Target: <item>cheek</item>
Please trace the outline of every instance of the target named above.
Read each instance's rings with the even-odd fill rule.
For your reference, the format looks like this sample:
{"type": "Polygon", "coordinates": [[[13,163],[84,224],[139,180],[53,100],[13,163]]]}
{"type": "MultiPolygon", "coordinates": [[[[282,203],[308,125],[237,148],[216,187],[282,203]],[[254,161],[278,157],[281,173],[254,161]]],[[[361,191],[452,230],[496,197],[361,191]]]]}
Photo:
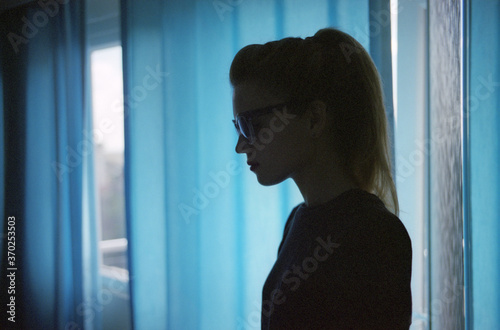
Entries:
{"type": "Polygon", "coordinates": [[[258,143],[262,145],[271,147],[277,144],[282,144],[288,140],[293,136],[295,129],[296,123],[292,120],[286,118],[282,119],[275,115],[259,119],[253,122],[253,127],[258,143]]]}
{"type": "Polygon", "coordinates": [[[307,162],[311,155],[312,149],[307,138],[297,130],[293,130],[293,127],[288,127],[282,131],[274,133],[271,140],[271,134],[259,134],[261,138],[266,138],[264,139],[260,139],[262,147],[261,154],[271,161],[273,161],[282,166],[291,165],[299,165],[305,162],[307,162]]]}
{"type": "Polygon", "coordinates": [[[265,186],[275,185],[291,177],[296,173],[301,172],[307,165],[311,161],[312,149],[308,142],[299,135],[285,131],[279,132],[274,135],[272,140],[268,144],[264,144],[262,139],[254,145],[256,153],[256,160],[260,163],[260,167],[257,169],[256,173],[259,183],[265,186]]]}

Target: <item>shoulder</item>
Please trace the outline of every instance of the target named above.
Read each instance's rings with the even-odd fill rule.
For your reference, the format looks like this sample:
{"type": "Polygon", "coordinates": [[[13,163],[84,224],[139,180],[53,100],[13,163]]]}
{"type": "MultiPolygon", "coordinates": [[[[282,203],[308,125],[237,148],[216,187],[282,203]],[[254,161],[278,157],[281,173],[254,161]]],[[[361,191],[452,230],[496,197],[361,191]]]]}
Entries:
{"type": "Polygon", "coordinates": [[[411,267],[412,254],[411,239],[402,221],[394,214],[389,211],[378,197],[372,194],[362,191],[356,191],[345,197],[345,199],[342,204],[341,216],[345,224],[345,235],[342,240],[351,255],[357,255],[359,260],[363,260],[363,264],[368,267],[375,266],[373,270],[384,268],[396,267],[406,274],[411,267]]]}
{"type": "Polygon", "coordinates": [[[398,217],[387,209],[381,200],[376,196],[367,192],[359,190],[351,193],[346,199],[343,204],[344,208],[342,211],[343,215],[351,224],[353,231],[370,241],[378,242],[395,241],[405,244],[411,244],[410,238],[404,225],[398,217]]]}
{"type": "Polygon", "coordinates": [[[366,242],[376,246],[375,250],[386,250],[388,249],[405,253],[411,255],[411,240],[405,226],[397,216],[385,209],[376,208],[365,214],[361,213],[357,215],[357,232],[364,238],[366,242]]]}

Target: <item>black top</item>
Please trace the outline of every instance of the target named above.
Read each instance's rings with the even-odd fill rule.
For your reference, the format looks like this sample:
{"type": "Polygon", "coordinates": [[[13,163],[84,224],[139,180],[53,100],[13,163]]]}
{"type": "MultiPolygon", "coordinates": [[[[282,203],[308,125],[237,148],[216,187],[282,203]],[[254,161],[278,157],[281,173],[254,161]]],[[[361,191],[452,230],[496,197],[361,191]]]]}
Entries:
{"type": "Polygon", "coordinates": [[[286,223],[283,238],[278,251],[278,257],[264,285],[262,311],[262,329],[408,329],[411,322],[411,291],[410,287],[412,254],[410,238],[402,222],[393,214],[387,210],[381,200],[374,195],[358,189],[354,189],[346,192],[325,204],[309,208],[303,203],[294,208],[286,223]]]}

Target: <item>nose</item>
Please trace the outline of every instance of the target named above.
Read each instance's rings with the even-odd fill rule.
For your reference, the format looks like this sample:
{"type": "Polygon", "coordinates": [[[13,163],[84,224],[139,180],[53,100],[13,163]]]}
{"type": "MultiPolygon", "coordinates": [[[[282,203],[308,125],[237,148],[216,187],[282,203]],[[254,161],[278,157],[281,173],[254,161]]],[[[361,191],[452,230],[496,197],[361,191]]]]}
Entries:
{"type": "Polygon", "coordinates": [[[245,146],[250,146],[247,139],[241,134],[239,134],[239,135],[235,149],[236,153],[244,153],[248,151],[248,149],[245,149],[245,146]]]}

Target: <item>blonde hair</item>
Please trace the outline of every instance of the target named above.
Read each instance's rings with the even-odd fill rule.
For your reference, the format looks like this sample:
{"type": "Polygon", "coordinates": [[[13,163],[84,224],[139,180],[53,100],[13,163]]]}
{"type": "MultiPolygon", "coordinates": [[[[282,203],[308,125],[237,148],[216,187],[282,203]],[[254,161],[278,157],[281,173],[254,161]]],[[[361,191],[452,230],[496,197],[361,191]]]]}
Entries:
{"type": "Polygon", "coordinates": [[[261,45],[257,44],[244,47],[236,54],[230,69],[230,82],[234,86],[249,82],[260,84],[278,96],[283,97],[293,103],[308,100],[320,100],[325,102],[332,119],[332,132],[335,151],[340,158],[345,171],[360,188],[378,196],[393,213],[398,214],[399,210],[396,188],[392,177],[386,116],[379,73],[369,55],[359,42],[349,35],[336,29],[328,28],[320,30],[312,37],[304,38],[286,38],[261,45]]]}

